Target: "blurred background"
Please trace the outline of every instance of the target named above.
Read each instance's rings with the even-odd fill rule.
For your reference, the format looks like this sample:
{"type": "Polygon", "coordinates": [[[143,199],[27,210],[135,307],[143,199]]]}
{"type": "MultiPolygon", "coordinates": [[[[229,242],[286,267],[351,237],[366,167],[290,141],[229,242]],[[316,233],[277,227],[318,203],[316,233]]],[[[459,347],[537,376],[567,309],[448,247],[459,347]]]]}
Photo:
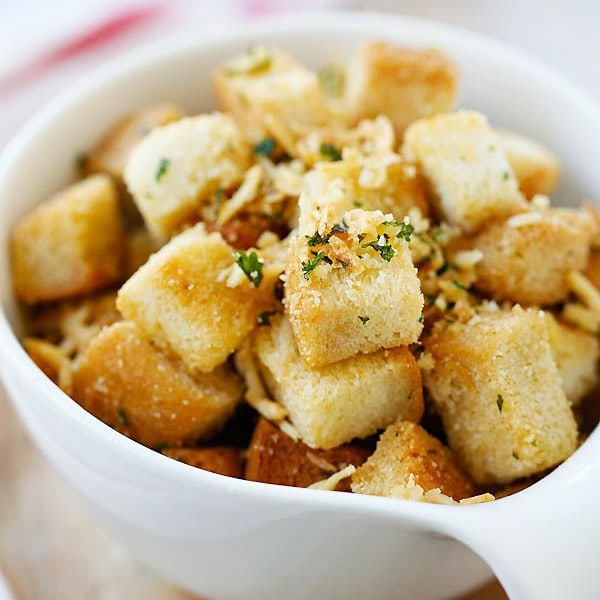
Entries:
{"type": "MultiPolygon", "coordinates": [[[[597,33],[600,22],[600,4],[591,0],[423,0],[56,0],[22,0],[18,2],[0,1],[0,149],[27,118],[55,94],[104,61],[138,45],[175,32],[216,30],[271,14],[310,9],[337,8],[386,11],[444,21],[492,35],[530,53],[555,68],[600,101],[600,40],[597,33]]],[[[5,574],[16,598],[27,600],[125,599],[174,600],[189,598],[133,561],[124,549],[103,534],[50,470],[27,439],[0,388],[0,571],[5,574]]],[[[476,598],[506,598],[494,583],[476,598]]],[[[0,579],[0,600],[12,597],[0,579]]]]}

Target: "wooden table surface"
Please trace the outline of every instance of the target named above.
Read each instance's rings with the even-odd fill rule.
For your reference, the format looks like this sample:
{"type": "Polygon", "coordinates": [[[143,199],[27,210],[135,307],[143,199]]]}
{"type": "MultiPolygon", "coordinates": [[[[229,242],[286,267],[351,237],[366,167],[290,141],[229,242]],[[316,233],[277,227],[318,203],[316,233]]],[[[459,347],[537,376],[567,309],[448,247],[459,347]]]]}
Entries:
{"type": "MultiPolygon", "coordinates": [[[[18,600],[128,600],[140,598],[147,600],[194,600],[194,596],[181,591],[136,562],[120,544],[98,528],[79,501],[62,483],[27,437],[6,397],[4,390],[0,387],[0,518],[0,570],[4,573],[18,600]]],[[[496,581],[462,600],[506,600],[506,595],[496,581]]]]}

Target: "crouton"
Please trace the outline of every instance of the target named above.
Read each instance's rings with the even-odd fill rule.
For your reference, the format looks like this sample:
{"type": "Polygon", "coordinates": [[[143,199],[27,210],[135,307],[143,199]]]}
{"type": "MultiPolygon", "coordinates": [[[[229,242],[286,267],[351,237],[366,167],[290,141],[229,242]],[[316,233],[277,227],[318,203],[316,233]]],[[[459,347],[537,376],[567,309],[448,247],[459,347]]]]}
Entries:
{"type": "Polygon", "coordinates": [[[44,373],[51,380],[68,394],[71,394],[72,370],[71,361],[67,353],[60,347],[45,340],[31,337],[28,337],[23,340],[23,344],[28,354],[35,363],[44,373]]]}
{"type": "Polygon", "coordinates": [[[205,446],[207,447],[185,448],[169,448],[162,450],[163,454],[169,457],[192,466],[219,474],[237,478],[241,478],[243,474],[243,461],[240,449],[230,446],[205,446]]]}
{"type": "Polygon", "coordinates": [[[405,346],[357,356],[316,369],[308,369],[300,358],[289,323],[283,315],[271,316],[271,325],[258,328],[254,336],[255,349],[262,375],[273,397],[285,407],[303,442],[313,448],[330,449],[358,438],[369,436],[399,418],[418,422],[423,412],[423,405],[420,372],[413,356],[405,346]]]}
{"type": "Polygon", "coordinates": [[[208,201],[217,189],[230,189],[241,182],[250,163],[251,150],[231,116],[218,113],[213,113],[185,119],[152,130],[132,151],[125,170],[125,181],[150,231],[160,239],[166,239],[186,224],[196,221],[202,203],[208,201]]]}
{"type": "Polygon", "coordinates": [[[335,162],[320,162],[305,177],[303,191],[299,201],[300,210],[299,233],[302,235],[314,233],[314,213],[327,209],[330,221],[339,222],[345,212],[358,208],[369,211],[380,210],[386,214],[391,213],[396,219],[400,220],[416,207],[425,218],[429,212],[424,185],[414,166],[408,163],[398,155],[390,153],[383,156],[376,156],[371,159],[358,160],[356,156],[335,162]]]}
{"type": "MultiPolygon", "coordinates": [[[[373,451],[369,448],[356,444],[347,444],[327,450],[312,449],[300,441],[295,441],[265,419],[260,419],[255,428],[249,447],[246,465],[245,478],[254,481],[300,487],[306,487],[325,478],[349,465],[360,466],[373,451]]],[[[349,481],[345,479],[336,488],[341,491],[350,491],[349,481]]]]}
{"type": "Polygon", "coordinates": [[[552,355],[556,363],[561,379],[563,388],[568,399],[572,406],[577,406],[583,398],[597,386],[599,382],[597,366],[599,351],[599,343],[597,337],[580,330],[568,326],[556,320],[551,313],[545,312],[552,355]]]}
{"type": "Polygon", "coordinates": [[[536,195],[551,195],[555,190],[560,178],[560,165],[557,157],[541,144],[531,139],[503,129],[494,129],[500,146],[504,151],[518,182],[520,191],[527,199],[531,199],[536,195]]]}
{"type": "Polygon", "coordinates": [[[451,451],[419,425],[408,421],[403,421],[388,426],[380,438],[375,451],[362,466],[358,468],[352,476],[352,492],[390,497],[394,488],[399,485],[406,485],[411,474],[416,484],[421,486],[425,492],[438,488],[444,494],[457,501],[474,495],[474,486],[458,464],[451,451]]]}
{"type": "Polygon", "coordinates": [[[238,255],[242,266],[236,264],[233,250],[218,233],[207,234],[202,224],[198,224],[173,239],[149,259],[120,289],[117,300],[117,308],[127,319],[135,321],[144,337],[155,342],[159,348],[176,353],[191,371],[209,372],[224,361],[241,343],[256,324],[257,317],[261,312],[275,309],[278,302],[273,291],[284,264],[274,266],[268,256],[272,249],[238,255]]]}
{"type": "Polygon", "coordinates": [[[88,174],[99,173],[107,173],[120,183],[123,183],[123,176],[125,167],[132,149],[155,127],[162,126],[183,118],[182,110],[171,104],[160,104],[141,109],[126,116],[113,125],[90,151],[85,158],[83,165],[83,171],[88,174]]]}
{"type": "Polygon", "coordinates": [[[272,129],[274,119],[285,124],[298,123],[306,125],[321,125],[327,122],[330,114],[316,74],[306,68],[292,57],[284,52],[255,45],[246,54],[236,57],[215,71],[213,81],[218,106],[222,111],[231,113],[248,139],[257,143],[266,136],[277,134],[272,129]]]}
{"type": "Polygon", "coordinates": [[[365,117],[374,117],[380,114],[388,116],[394,125],[398,135],[402,135],[407,126],[415,120],[441,112],[453,110],[457,94],[457,69],[444,53],[434,50],[413,50],[378,41],[371,41],[361,45],[351,60],[346,73],[346,80],[344,102],[349,119],[353,123],[365,117]]]}
{"type": "Polygon", "coordinates": [[[587,266],[583,271],[584,276],[591,281],[592,284],[600,291],[600,250],[592,246],[587,266]]]}
{"type": "Polygon", "coordinates": [[[553,356],[543,312],[532,309],[524,310],[517,306],[509,312],[502,311],[483,313],[464,325],[457,322],[425,339],[425,348],[434,361],[432,370],[424,370],[424,380],[433,402],[441,416],[450,446],[477,484],[507,484],[518,478],[528,476],[558,464],[570,456],[577,447],[577,427],[553,356]]]}
{"type": "Polygon", "coordinates": [[[97,175],[72,185],[52,197],[22,218],[13,228],[11,240],[11,256],[14,291],[18,298],[28,304],[44,303],[87,294],[114,284],[120,279],[123,250],[123,233],[116,192],[113,184],[107,176],[97,175]]]}
{"type": "Polygon", "coordinates": [[[586,267],[590,251],[591,240],[597,230],[594,218],[586,210],[560,209],[549,209],[514,216],[505,221],[495,221],[486,225],[473,240],[473,247],[481,251],[484,257],[476,264],[477,279],[475,283],[476,288],[491,295],[498,300],[511,300],[522,304],[545,306],[564,301],[570,292],[566,276],[570,270],[580,271],[586,267]]]}
{"type": "Polygon", "coordinates": [[[340,222],[328,221],[311,236],[298,236],[290,245],[285,292],[286,308],[302,360],[310,367],[320,367],[352,356],[359,352],[366,353],[416,342],[422,330],[422,311],[424,303],[419,281],[406,240],[401,236],[410,237],[410,231],[407,224],[387,219],[381,211],[369,212],[357,209],[346,213],[340,222]]]}
{"type": "Polygon", "coordinates": [[[518,184],[506,156],[485,117],[479,113],[470,111],[457,112],[439,115],[413,123],[406,131],[402,151],[409,161],[415,162],[426,178],[437,203],[439,212],[446,221],[458,226],[466,233],[474,232],[490,219],[504,217],[526,210],[528,204],[518,188],[518,184]]]}
{"type": "Polygon", "coordinates": [[[243,392],[243,384],[229,367],[224,365],[209,373],[191,376],[180,362],[163,354],[150,343],[141,338],[134,324],[123,320],[102,330],[76,362],[73,375],[73,398],[88,411],[120,432],[149,447],[158,448],[164,445],[181,446],[209,436],[216,432],[233,412],[243,392]]]}

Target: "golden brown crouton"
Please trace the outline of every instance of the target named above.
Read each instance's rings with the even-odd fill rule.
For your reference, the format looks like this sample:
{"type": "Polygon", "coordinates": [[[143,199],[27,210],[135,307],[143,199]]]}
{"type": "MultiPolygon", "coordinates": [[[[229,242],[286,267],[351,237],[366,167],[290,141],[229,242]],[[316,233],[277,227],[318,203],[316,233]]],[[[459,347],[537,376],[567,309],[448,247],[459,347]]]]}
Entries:
{"type": "Polygon", "coordinates": [[[117,282],[121,275],[121,264],[123,252],[123,234],[116,192],[113,184],[107,176],[97,175],[72,185],[55,195],[22,218],[13,229],[11,241],[11,252],[13,283],[16,296],[28,304],[53,301],[87,294],[109,286],[117,282]]]}
{"type": "Polygon", "coordinates": [[[341,221],[327,221],[309,236],[298,236],[290,245],[285,294],[287,311],[301,357],[308,367],[320,367],[349,357],[361,352],[366,353],[416,342],[423,328],[421,316],[424,302],[417,275],[406,240],[401,238],[401,232],[407,233],[406,224],[387,219],[380,211],[369,212],[356,209],[346,213],[341,221]]]}
{"type": "Polygon", "coordinates": [[[30,357],[43,372],[50,379],[68,394],[71,394],[72,372],[72,368],[71,361],[67,353],[60,347],[45,340],[31,337],[28,337],[23,340],[23,344],[30,357]]]}
{"type": "Polygon", "coordinates": [[[415,162],[426,178],[438,204],[438,209],[445,220],[460,227],[467,233],[475,232],[488,220],[507,216],[526,210],[528,204],[518,188],[518,184],[506,156],[486,119],[482,114],[471,111],[459,111],[454,113],[442,114],[415,122],[407,129],[402,150],[409,161],[415,162]]]}
{"type": "Polygon", "coordinates": [[[362,45],[351,60],[347,70],[345,93],[345,107],[351,122],[356,122],[362,118],[384,114],[391,119],[400,136],[409,124],[417,119],[453,109],[456,100],[457,88],[457,70],[454,64],[441,52],[434,50],[413,50],[378,41],[371,41],[362,45]]]}
{"type": "Polygon", "coordinates": [[[91,149],[84,162],[83,169],[85,173],[107,173],[119,182],[123,184],[123,173],[131,151],[154,127],[162,126],[178,120],[183,117],[182,111],[174,105],[165,103],[141,109],[121,119],[105,133],[96,145],[91,149]]]}
{"type": "Polygon", "coordinates": [[[329,449],[359,438],[368,436],[399,418],[418,421],[423,414],[423,405],[420,372],[413,356],[405,346],[357,356],[316,369],[308,369],[301,360],[287,319],[280,315],[272,317],[270,326],[258,328],[255,335],[255,349],[266,384],[274,398],[285,407],[302,440],[311,447],[329,449]]]}
{"type": "Polygon", "coordinates": [[[381,210],[385,214],[391,213],[395,219],[402,220],[412,209],[417,208],[422,216],[427,217],[430,211],[425,195],[424,183],[413,165],[408,163],[398,155],[390,153],[385,155],[359,159],[357,155],[334,162],[320,162],[305,176],[303,192],[300,198],[300,214],[299,231],[301,235],[314,233],[314,213],[324,210],[328,210],[328,218],[333,222],[339,222],[345,213],[358,207],[367,211],[381,210]]]}
{"type": "MultiPolygon", "coordinates": [[[[246,466],[245,478],[254,481],[300,487],[306,487],[324,479],[348,465],[360,466],[371,453],[371,449],[355,444],[347,444],[328,450],[312,449],[300,441],[295,441],[265,419],[260,419],[256,426],[249,447],[246,466]]],[[[350,491],[349,479],[344,479],[338,486],[338,491],[350,491]]]]}
{"type": "Polygon", "coordinates": [[[472,496],[474,492],[473,484],[461,469],[451,451],[419,425],[408,421],[403,421],[388,426],[380,438],[375,451],[368,459],[352,476],[352,492],[390,497],[395,486],[407,484],[411,474],[416,484],[422,487],[425,492],[437,488],[444,494],[456,500],[460,500],[472,496]]]}
{"type": "Polygon", "coordinates": [[[575,451],[577,440],[577,427],[568,401],[563,390],[559,372],[553,357],[543,312],[531,309],[524,310],[517,306],[510,312],[488,312],[475,317],[465,325],[456,323],[424,340],[426,349],[434,362],[432,369],[424,371],[424,381],[441,416],[450,446],[475,481],[480,484],[503,484],[538,472],[562,462],[575,451]]]}
{"type": "MultiPolygon", "coordinates": [[[[257,317],[261,312],[272,310],[277,303],[274,291],[280,270],[268,260],[262,265],[258,263],[259,257],[253,251],[243,256],[256,259],[247,274],[235,262],[234,251],[218,233],[207,234],[201,223],[172,239],[125,283],[118,294],[117,307],[126,318],[135,322],[146,339],[152,340],[161,348],[176,353],[191,371],[209,372],[226,360],[255,326],[257,317]],[[255,283],[248,280],[251,276],[255,283]]],[[[267,257],[269,251],[265,250],[259,255],[267,257]]]]}
{"type": "Polygon", "coordinates": [[[593,390],[599,382],[597,366],[599,351],[599,345],[597,337],[559,322],[549,313],[545,313],[552,355],[556,363],[562,382],[563,388],[568,399],[573,406],[578,405],[584,396],[593,390]]]}
{"type": "Polygon", "coordinates": [[[560,165],[557,157],[541,144],[524,136],[502,129],[494,129],[500,146],[504,151],[511,167],[518,181],[520,190],[526,198],[531,199],[537,194],[550,195],[554,192],[560,177],[560,165]]]}
{"type": "Polygon", "coordinates": [[[125,170],[126,183],[150,231],[159,239],[165,239],[185,225],[198,220],[199,209],[204,202],[208,201],[217,189],[229,189],[241,182],[250,162],[251,150],[231,116],[218,113],[213,113],[185,119],[152,130],[132,151],[125,170]]]}
{"type": "Polygon", "coordinates": [[[230,446],[206,446],[208,447],[186,448],[169,448],[162,451],[164,455],[189,465],[195,467],[231,477],[242,478],[243,472],[243,461],[240,449],[230,446]]]}
{"type": "Polygon", "coordinates": [[[256,143],[269,134],[277,138],[277,130],[272,130],[276,123],[291,124],[318,125],[326,123],[330,114],[316,74],[309,70],[289,55],[278,50],[257,46],[249,49],[247,53],[235,58],[215,71],[213,79],[217,103],[221,110],[232,114],[248,139],[256,143]]]}
{"type": "Polygon", "coordinates": [[[180,362],[159,352],[152,344],[142,339],[133,323],[122,321],[106,328],[93,340],[76,363],[73,376],[73,398],[92,414],[124,434],[149,447],[157,448],[163,445],[178,446],[208,437],[219,429],[232,413],[242,394],[243,384],[228,366],[220,366],[212,372],[192,377],[180,362]]]}
{"type": "Polygon", "coordinates": [[[475,285],[479,290],[489,293],[497,299],[508,300],[529,305],[551,305],[565,300],[569,293],[569,286],[565,278],[570,270],[578,271],[584,269],[588,261],[591,241],[597,227],[594,219],[586,210],[558,209],[549,209],[514,216],[505,221],[495,221],[485,226],[473,241],[473,247],[481,251],[484,257],[476,265],[477,278],[475,285]]]}

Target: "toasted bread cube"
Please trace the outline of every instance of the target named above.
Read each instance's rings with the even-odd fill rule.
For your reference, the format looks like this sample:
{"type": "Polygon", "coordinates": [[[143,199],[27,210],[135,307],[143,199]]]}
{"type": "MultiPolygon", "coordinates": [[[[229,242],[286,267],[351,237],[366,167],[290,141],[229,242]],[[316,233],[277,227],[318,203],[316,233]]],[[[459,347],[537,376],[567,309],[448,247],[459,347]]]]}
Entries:
{"type": "Polygon", "coordinates": [[[125,170],[125,181],[150,231],[160,239],[166,239],[183,226],[198,220],[198,213],[202,203],[208,200],[217,189],[229,189],[241,182],[250,163],[251,150],[233,119],[228,115],[213,113],[185,119],[152,130],[132,151],[125,170]]]}
{"type": "MultiPolygon", "coordinates": [[[[347,444],[327,450],[312,449],[301,441],[295,441],[265,419],[260,419],[255,428],[249,447],[246,465],[245,478],[254,481],[299,487],[307,487],[330,476],[349,465],[361,466],[373,450],[357,444],[347,444]]],[[[337,486],[339,491],[350,491],[349,479],[345,479],[337,486]]]]}
{"type": "Polygon", "coordinates": [[[138,325],[143,336],[155,342],[160,348],[175,352],[191,371],[209,372],[226,360],[256,325],[257,316],[264,311],[272,310],[276,304],[274,289],[281,271],[271,269],[270,263],[262,266],[263,278],[257,288],[234,262],[234,251],[218,233],[206,234],[203,224],[199,224],[172,239],[148,260],[120,289],[117,300],[117,307],[124,316],[138,325]]]}
{"type": "Polygon", "coordinates": [[[186,371],[183,364],[164,354],[142,338],[132,322],[122,321],[103,329],[76,362],[73,375],[73,398],[92,414],[124,434],[149,447],[158,448],[164,445],[181,446],[209,436],[216,432],[233,412],[243,392],[243,384],[228,366],[224,365],[209,373],[192,376],[186,371]]]}
{"type": "Polygon", "coordinates": [[[20,220],[13,229],[11,240],[11,251],[13,283],[16,296],[28,304],[54,301],[90,293],[116,283],[120,278],[124,238],[116,191],[109,177],[102,175],[96,175],[74,184],[56,194],[20,220]]]}
{"type": "Polygon", "coordinates": [[[570,270],[578,271],[585,268],[589,259],[591,241],[597,230],[597,225],[592,215],[584,210],[560,209],[549,209],[544,211],[527,213],[514,216],[505,221],[497,221],[487,224],[473,240],[473,247],[479,249],[484,256],[476,265],[477,278],[475,285],[479,290],[489,293],[499,300],[505,299],[524,304],[546,306],[566,300],[570,290],[565,277],[570,270]]]}
{"type": "Polygon", "coordinates": [[[595,287],[600,290],[600,250],[594,246],[592,246],[587,266],[583,271],[584,276],[588,278],[595,287]]]}
{"type": "Polygon", "coordinates": [[[369,211],[380,210],[385,213],[391,213],[396,219],[400,220],[416,207],[424,217],[428,216],[429,210],[425,194],[424,183],[413,165],[409,164],[398,155],[390,153],[382,157],[374,157],[370,165],[365,165],[353,160],[344,160],[333,162],[320,162],[305,176],[303,190],[299,201],[300,209],[299,233],[302,235],[314,233],[314,213],[326,208],[330,219],[335,222],[340,221],[345,212],[358,208],[369,211]]]}
{"type": "Polygon", "coordinates": [[[28,337],[23,340],[23,345],[30,357],[45,375],[68,394],[71,394],[72,370],[72,364],[69,355],[61,347],[44,340],[32,337],[28,337]]]}
{"type": "Polygon", "coordinates": [[[256,143],[272,132],[270,118],[274,118],[285,124],[297,123],[305,125],[320,125],[326,123],[330,115],[317,75],[305,67],[289,55],[279,50],[258,46],[249,49],[246,54],[236,57],[215,71],[213,80],[218,107],[223,111],[231,113],[249,140],[256,143]]]}
{"type": "Polygon", "coordinates": [[[399,228],[397,222],[388,223],[380,211],[369,212],[357,209],[344,214],[341,224],[342,232],[329,234],[336,230],[336,222],[329,222],[312,236],[298,236],[290,245],[285,294],[287,311],[302,360],[310,367],[320,367],[352,356],[360,352],[366,353],[416,342],[422,330],[423,295],[407,242],[397,238],[399,228]],[[324,243],[315,245],[316,236],[329,238],[324,243]]]}
{"type": "Polygon", "coordinates": [[[598,370],[598,357],[600,349],[597,337],[580,330],[568,326],[556,320],[551,313],[545,313],[551,350],[558,369],[566,396],[572,406],[577,406],[583,398],[599,384],[598,370]]]}
{"type": "Polygon", "coordinates": [[[458,464],[451,451],[419,425],[408,421],[403,421],[388,426],[378,441],[376,450],[363,465],[358,468],[352,476],[352,492],[382,496],[392,496],[395,486],[407,484],[411,474],[416,484],[421,486],[425,492],[438,488],[446,495],[457,501],[474,495],[474,486],[458,464]]]}
{"type": "Polygon", "coordinates": [[[238,478],[242,478],[243,472],[243,461],[240,449],[232,446],[216,446],[208,447],[186,448],[169,448],[162,451],[163,454],[169,457],[192,466],[219,474],[238,478]]]}
{"type": "Polygon", "coordinates": [[[520,190],[527,199],[531,199],[536,195],[551,195],[555,190],[560,177],[560,165],[557,157],[540,143],[526,137],[504,129],[495,129],[495,133],[499,143],[505,154],[518,182],[520,190]]]}
{"type": "Polygon", "coordinates": [[[82,170],[87,173],[106,173],[112,176],[118,182],[123,183],[123,174],[130,154],[134,147],[155,127],[159,127],[183,118],[182,110],[171,104],[165,103],[141,109],[126,116],[113,125],[91,150],[85,159],[82,170]]]}
{"type": "Polygon", "coordinates": [[[277,315],[271,318],[271,326],[258,328],[254,337],[255,350],[263,377],[273,397],[286,408],[303,442],[314,448],[330,449],[358,438],[369,436],[399,418],[418,422],[423,412],[423,404],[420,371],[413,356],[405,346],[357,356],[316,369],[308,369],[300,358],[289,323],[284,316],[277,315]]]}
{"type": "Polygon", "coordinates": [[[485,117],[480,113],[469,111],[458,112],[439,115],[416,122],[407,129],[403,145],[403,151],[408,160],[416,163],[428,181],[437,201],[440,213],[445,220],[460,227],[467,233],[474,232],[490,219],[504,217],[526,210],[528,204],[518,188],[518,184],[506,156],[485,117]]]}
{"type": "Polygon", "coordinates": [[[378,41],[371,41],[362,45],[353,56],[346,72],[345,106],[350,122],[356,122],[362,118],[374,117],[382,113],[390,118],[400,136],[409,124],[421,118],[440,112],[446,112],[454,109],[457,93],[457,68],[442,52],[434,50],[413,50],[378,41]]]}
{"type": "Polygon", "coordinates": [[[464,325],[456,323],[425,340],[426,349],[434,361],[434,369],[424,372],[425,384],[443,421],[449,444],[477,484],[504,484],[536,473],[562,462],[575,451],[577,440],[577,427],[553,356],[543,312],[532,309],[524,310],[517,306],[509,312],[483,313],[464,325]]]}

